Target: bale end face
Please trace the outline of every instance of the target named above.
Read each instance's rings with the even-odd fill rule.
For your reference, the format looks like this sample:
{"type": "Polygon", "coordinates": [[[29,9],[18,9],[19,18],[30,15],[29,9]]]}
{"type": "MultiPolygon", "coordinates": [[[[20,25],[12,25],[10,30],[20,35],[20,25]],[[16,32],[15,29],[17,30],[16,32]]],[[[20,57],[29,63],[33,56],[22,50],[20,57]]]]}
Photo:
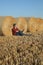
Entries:
{"type": "Polygon", "coordinates": [[[16,19],[10,16],[6,16],[8,17],[5,17],[3,24],[2,30],[4,35],[8,36],[12,36],[12,30],[11,30],[14,23],[16,23],[16,19]]]}
{"type": "Polygon", "coordinates": [[[30,18],[29,22],[28,23],[28,31],[32,32],[33,33],[38,32],[42,32],[43,30],[43,20],[39,18],[30,18]]]}
{"type": "Polygon", "coordinates": [[[19,30],[23,31],[25,34],[27,31],[27,22],[25,18],[21,17],[19,18],[18,19],[17,26],[19,30]]]}

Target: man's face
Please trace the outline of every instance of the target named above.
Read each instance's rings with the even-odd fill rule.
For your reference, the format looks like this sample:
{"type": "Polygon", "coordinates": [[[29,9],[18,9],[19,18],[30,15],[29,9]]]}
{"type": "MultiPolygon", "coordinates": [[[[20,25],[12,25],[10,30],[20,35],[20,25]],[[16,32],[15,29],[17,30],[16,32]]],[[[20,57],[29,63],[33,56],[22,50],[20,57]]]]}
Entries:
{"type": "Polygon", "coordinates": [[[15,27],[14,25],[13,27],[15,27]]]}
{"type": "Polygon", "coordinates": [[[18,26],[16,25],[12,26],[16,28],[18,26]]]}
{"type": "Polygon", "coordinates": [[[14,26],[17,27],[17,25],[14,26]]]}

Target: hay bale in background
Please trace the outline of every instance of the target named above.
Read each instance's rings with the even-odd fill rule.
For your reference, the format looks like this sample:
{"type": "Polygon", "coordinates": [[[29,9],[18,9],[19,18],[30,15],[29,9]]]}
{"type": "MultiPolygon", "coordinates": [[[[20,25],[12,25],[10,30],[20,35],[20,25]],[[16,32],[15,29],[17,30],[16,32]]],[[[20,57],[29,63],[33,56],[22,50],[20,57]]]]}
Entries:
{"type": "Polygon", "coordinates": [[[11,16],[4,16],[6,17],[0,16],[0,35],[12,36],[10,35],[12,35],[12,31],[11,30],[14,23],[16,23],[19,30],[23,31],[25,33],[30,32],[34,33],[32,32],[43,32],[43,19],[39,18],[30,17],[32,18],[28,17],[20,17],[14,18],[11,16]]]}
{"type": "Polygon", "coordinates": [[[2,25],[5,18],[4,16],[0,16],[0,35],[2,36],[3,35],[2,28],[3,26],[2,25]]]}
{"type": "Polygon", "coordinates": [[[36,18],[32,18],[34,17],[30,18],[29,22],[28,23],[28,31],[32,32],[36,32],[38,24],[37,26],[36,23],[37,23],[36,20],[37,22],[36,18]]]}
{"type": "Polygon", "coordinates": [[[19,17],[17,21],[17,25],[18,29],[24,32],[25,34],[27,31],[27,22],[25,18],[23,17],[19,17]]]}
{"type": "Polygon", "coordinates": [[[6,16],[3,22],[2,30],[3,34],[7,36],[11,36],[12,35],[12,31],[11,30],[14,23],[16,23],[16,19],[10,16],[6,16]]]}
{"type": "Polygon", "coordinates": [[[28,31],[33,32],[31,33],[36,32],[42,32],[43,30],[43,20],[39,18],[35,18],[34,17],[30,18],[30,19],[28,23],[28,31]]]}
{"type": "Polygon", "coordinates": [[[37,18],[37,24],[39,24],[39,26],[38,31],[43,32],[43,19],[39,18],[37,18]]]}

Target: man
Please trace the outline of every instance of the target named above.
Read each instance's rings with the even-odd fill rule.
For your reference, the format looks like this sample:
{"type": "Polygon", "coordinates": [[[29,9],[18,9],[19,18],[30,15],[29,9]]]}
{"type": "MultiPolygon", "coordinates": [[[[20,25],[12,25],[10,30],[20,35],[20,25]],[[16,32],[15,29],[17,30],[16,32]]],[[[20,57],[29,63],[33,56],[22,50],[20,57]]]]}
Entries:
{"type": "Polygon", "coordinates": [[[18,35],[22,36],[23,34],[23,32],[18,29],[16,24],[13,24],[12,33],[12,35],[18,35]]]}

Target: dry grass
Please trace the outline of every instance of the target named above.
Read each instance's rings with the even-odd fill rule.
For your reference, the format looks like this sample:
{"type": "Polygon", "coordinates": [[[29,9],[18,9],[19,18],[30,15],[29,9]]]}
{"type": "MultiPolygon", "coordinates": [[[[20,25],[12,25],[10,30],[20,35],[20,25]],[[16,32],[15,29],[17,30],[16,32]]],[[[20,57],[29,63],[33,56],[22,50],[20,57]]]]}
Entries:
{"type": "Polygon", "coordinates": [[[0,36],[0,65],[43,65],[43,34],[33,34],[30,36],[14,36],[10,37],[4,36],[0,36]]]}

